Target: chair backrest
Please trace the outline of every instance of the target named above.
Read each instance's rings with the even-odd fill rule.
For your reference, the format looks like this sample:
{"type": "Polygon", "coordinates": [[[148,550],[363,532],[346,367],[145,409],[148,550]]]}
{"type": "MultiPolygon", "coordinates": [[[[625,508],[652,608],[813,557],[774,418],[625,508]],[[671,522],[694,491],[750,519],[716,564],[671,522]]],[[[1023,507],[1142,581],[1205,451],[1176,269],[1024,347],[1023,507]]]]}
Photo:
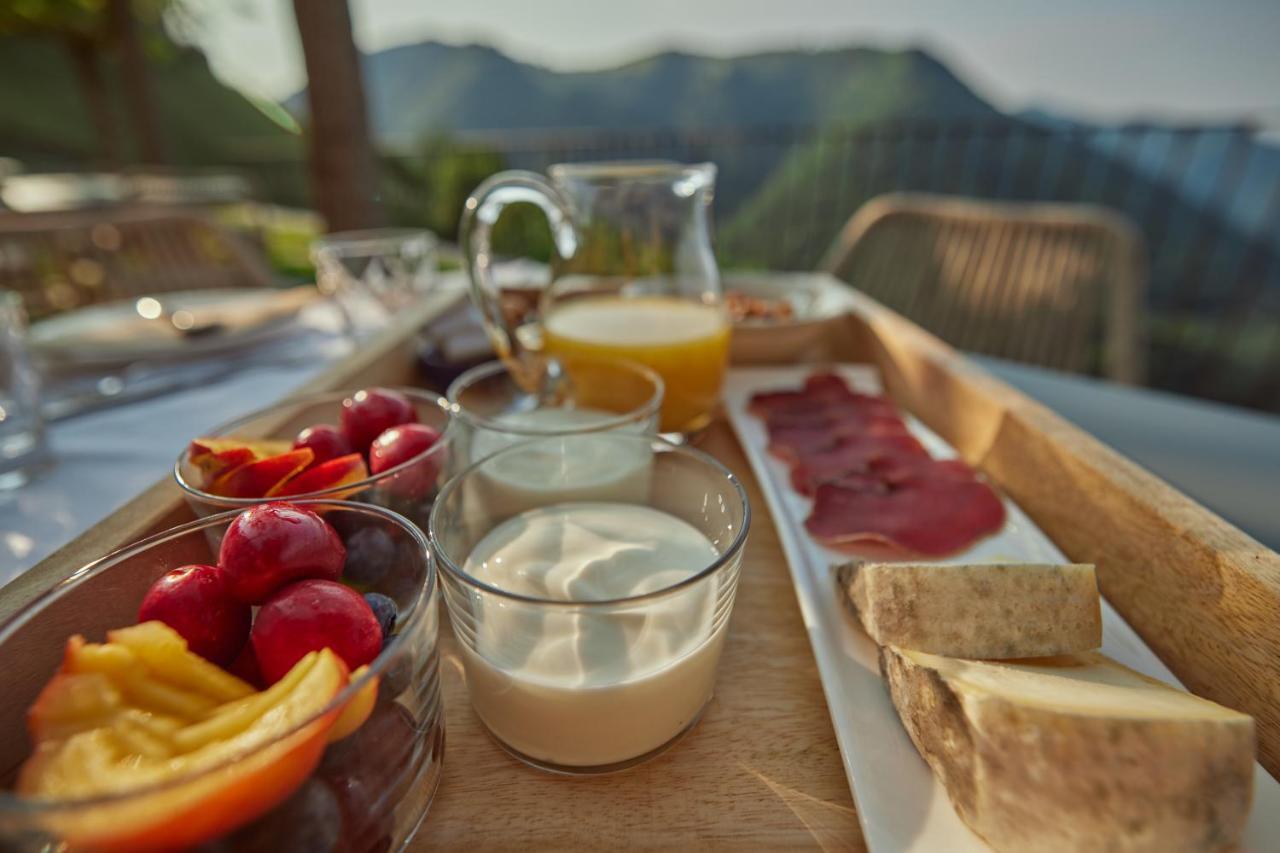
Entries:
{"type": "Polygon", "coordinates": [[[0,288],[20,292],[33,319],[82,306],[119,299],[176,291],[270,286],[274,279],[265,262],[235,236],[200,216],[170,210],[111,208],[47,214],[0,214],[0,288]]]}
{"type": "Polygon", "coordinates": [[[1002,203],[915,194],[891,194],[873,199],[857,211],[830,247],[820,266],[961,349],[1074,372],[1098,372],[1118,381],[1139,384],[1145,376],[1144,283],[1141,237],[1125,219],[1107,210],[1085,205],[1002,203]]]}

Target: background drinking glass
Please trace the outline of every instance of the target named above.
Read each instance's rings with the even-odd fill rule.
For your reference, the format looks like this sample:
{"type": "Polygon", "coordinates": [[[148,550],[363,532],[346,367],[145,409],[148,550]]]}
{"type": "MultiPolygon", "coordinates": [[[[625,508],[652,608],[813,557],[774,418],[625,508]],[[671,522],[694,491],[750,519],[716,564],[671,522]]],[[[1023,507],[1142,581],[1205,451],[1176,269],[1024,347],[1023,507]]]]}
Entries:
{"type": "Polygon", "coordinates": [[[447,397],[454,427],[451,470],[457,472],[484,457],[517,442],[536,438],[597,434],[613,431],[652,434],[657,431],[664,390],[663,380],[656,372],[642,365],[620,360],[568,360],[560,363],[561,379],[533,393],[521,386],[502,361],[488,362],[466,371],[448,387],[447,397]]]}
{"type": "MultiPolygon", "coordinates": [[[[648,436],[609,432],[526,441],[483,459],[444,486],[430,515],[430,532],[471,700],[481,720],[511,754],[537,767],[573,774],[611,772],[649,759],[675,742],[696,723],[711,695],[734,598],[751,514],[744,490],[730,471],[704,453],[648,436]],[[595,502],[621,517],[634,509],[668,515],[672,524],[695,529],[710,544],[703,567],[641,594],[607,600],[564,600],[517,594],[482,581],[465,569],[478,544],[507,519],[554,503],[571,512],[591,511],[595,502]],[[511,463],[518,459],[527,471],[531,459],[540,465],[540,490],[510,480],[511,463]]],[[[505,564],[514,579],[545,561],[547,554],[530,553],[530,566],[505,564]]],[[[595,568],[607,570],[611,562],[603,558],[595,568]]],[[[590,590],[590,582],[569,589],[590,590]]]]}
{"type": "Polygon", "coordinates": [[[30,360],[26,345],[26,314],[19,294],[0,290],[0,489],[13,488],[27,482],[34,470],[47,456],[44,424],[40,412],[40,393],[38,376],[30,360]]]}
{"type": "Polygon", "coordinates": [[[374,332],[386,324],[395,313],[411,305],[427,293],[436,279],[439,240],[428,231],[415,229],[374,229],[330,234],[315,241],[312,246],[312,258],[315,263],[318,289],[335,300],[346,316],[349,331],[357,335],[374,332]]]}

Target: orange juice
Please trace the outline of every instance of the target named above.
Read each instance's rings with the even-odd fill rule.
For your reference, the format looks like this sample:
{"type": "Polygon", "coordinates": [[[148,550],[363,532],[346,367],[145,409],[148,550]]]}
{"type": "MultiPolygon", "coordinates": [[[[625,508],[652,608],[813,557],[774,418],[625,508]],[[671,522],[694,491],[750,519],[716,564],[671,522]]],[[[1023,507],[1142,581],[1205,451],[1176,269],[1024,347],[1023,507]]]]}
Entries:
{"type": "Polygon", "coordinates": [[[717,402],[728,359],[730,325],[721,307],[672,297],[623,297],[611,295],[576,299],[555,305],[543,321],[543,342],[546,353],[567,359],[624,358],[648,366],[661,376],[665,384],[660,427],[663,432],[694,432],[708,425],[717,402]]]}

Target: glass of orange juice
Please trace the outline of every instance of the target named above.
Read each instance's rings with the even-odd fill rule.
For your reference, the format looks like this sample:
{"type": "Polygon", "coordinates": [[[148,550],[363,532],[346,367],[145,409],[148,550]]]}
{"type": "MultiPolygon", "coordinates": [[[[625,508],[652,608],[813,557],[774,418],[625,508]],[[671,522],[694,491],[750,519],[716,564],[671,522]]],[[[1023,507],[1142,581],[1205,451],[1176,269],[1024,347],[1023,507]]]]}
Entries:
{"type": "Polygon", "coordinates": [[[623,359],[643,364],[660,374],[666,389],[659,422],[662,432],[695,435],[710,423],[718,403],[729,352],[730,323],[722,305],[720,279],[711,246],[709,216],[716,172],[713,163],[689,165],[669,162],[615,162],[554,165],[548,179],[531,172],[503,172],[485,181],[467,201],[462,222],[462,243],[475,301],[482,311],[498,352],[529,386],[542,382],[557,360],[623,359]],[[518,202],[534,203],[549,219],[555,247],[550,280],[533,315],[513,324],[510,312],[504,312],[492,274],[491,228],[505,206],[518,202]]]}

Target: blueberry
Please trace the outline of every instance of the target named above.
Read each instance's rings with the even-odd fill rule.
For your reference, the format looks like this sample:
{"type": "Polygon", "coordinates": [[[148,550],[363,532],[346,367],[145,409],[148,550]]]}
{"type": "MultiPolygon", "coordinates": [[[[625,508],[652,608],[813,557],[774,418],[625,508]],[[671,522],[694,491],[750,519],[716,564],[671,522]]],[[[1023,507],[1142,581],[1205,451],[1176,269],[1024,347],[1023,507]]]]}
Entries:
{"type": "Polygon", "coordinates": [[[397,618],[397,607],[393,600],[386,596],[378,593],[366,593],[364,597],[378,621],[382,631],[382,641],[384,649],[389,642],[393,634],[397,618]]]}
{"type": "Polygon", "coordinates": [[[413,668],[414,660],[411,654],[401,650],[387,666],[383,672],[377,699],[379,703],[392,701],[408,689],[413,680],[414,672],[413,668]]]}
{"type": "Polygon", "coordinates": [[[314,777],[304,783],[292,796],[259,820],[239,830],[226,840],[233,851],[284,853],[327,853],[338,848],[343,836],[343,817],[341,805],[335,792],[330,786],[314,777]]]}
{"type": "Polygon", "coordinates": [[[353,531],[345,540],[347,555],[343,577],[347,582],[367,586],[377,585],[397,562],[398,550],[396,540],[384,529],[377,526],[366,526],[353,531]]]}

